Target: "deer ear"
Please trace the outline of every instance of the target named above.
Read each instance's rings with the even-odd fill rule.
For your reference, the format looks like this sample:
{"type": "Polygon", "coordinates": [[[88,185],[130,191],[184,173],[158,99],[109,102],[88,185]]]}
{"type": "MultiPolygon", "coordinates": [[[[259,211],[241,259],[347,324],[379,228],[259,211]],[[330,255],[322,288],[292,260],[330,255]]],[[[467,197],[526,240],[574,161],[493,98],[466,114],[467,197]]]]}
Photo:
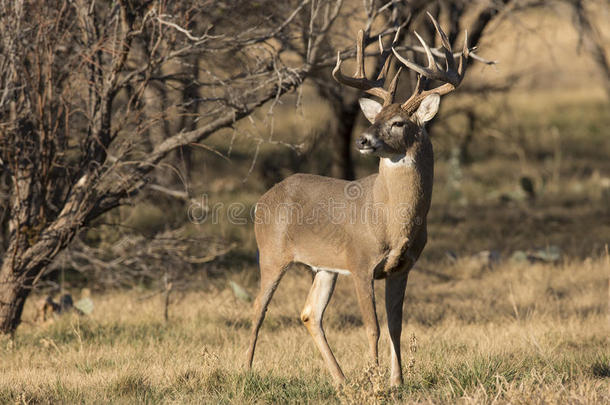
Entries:
{"type": "Polygon", "coordinates": [[[375,120],[375,118],[382,109],[382,105],[376,101],[366,98],[360,98],[359,103],[362,111],[366,118],[373,124],[375,120]]]}
{"type": "Polygon", "coordinates": [[[422,125],[431,120],[436,114],[438,110],[440,102],[440,97],[437,93],[426,96],[421,103],[417,110],[415,114],[418,122],[422,125]]]}

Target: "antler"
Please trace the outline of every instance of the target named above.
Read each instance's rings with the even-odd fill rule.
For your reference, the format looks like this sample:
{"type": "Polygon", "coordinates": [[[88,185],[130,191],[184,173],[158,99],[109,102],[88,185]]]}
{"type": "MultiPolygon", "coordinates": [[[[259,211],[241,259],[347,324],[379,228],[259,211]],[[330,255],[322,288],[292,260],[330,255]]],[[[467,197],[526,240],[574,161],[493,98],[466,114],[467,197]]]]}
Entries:
{"type": "Polygon", "coordinates": [[[403,57],[392,46],[392,50],[397,59],[407,67],[418,73],[418,77],[416,86],[411,96],[400,106],[410,114],[416,111],[423,99],[427,96],[434,93],[441,95],[441,96],[455,90],[459,85],[464,77],[467,66],[467,61],[469,54],[467,31],[465,34],[463,49],[459,56],[459,63],[456,71],[453,53],[447,37],[434,17],[428,11],[428,15],[441,39],[442,46],[446,63],[445,69],[442,69],[437,63],[430,48],[417,32],[414,32],[416,36],[424,48],[428,61],[428,67],[423,67],[403,57]],[[436,80],[446,83],[438,87],[424,91],[425,84],[427,79],[436,80]]]}
{"type": "MultiPolygon", "coordinates": [[[[379,39],[380,55],[385,58],[382,68],[376,80],[370,80],[366,78],[364,63],[364,53],[363,49],[364,37],[364,30],[359,30],[357,38],[357,48],[356,57],[357,69],[353,77],[344,76],[341,71],[341,66],[342,62],[339,51],[337,54],[337,62],[335,67],[332,72],[333,78],[338,82],[344,85],[360,89],[371,95],[381,98],[384,106],[392,104],[396,90],[398,78],[402,69],[401,66],[392,80],[387,90],[383,88],[390,65],[392,53],[388,50],[384,50],[380,35],[379,39]]],[[[398,37],[397,34],[392,43],[392,49],[398,37]]]]}

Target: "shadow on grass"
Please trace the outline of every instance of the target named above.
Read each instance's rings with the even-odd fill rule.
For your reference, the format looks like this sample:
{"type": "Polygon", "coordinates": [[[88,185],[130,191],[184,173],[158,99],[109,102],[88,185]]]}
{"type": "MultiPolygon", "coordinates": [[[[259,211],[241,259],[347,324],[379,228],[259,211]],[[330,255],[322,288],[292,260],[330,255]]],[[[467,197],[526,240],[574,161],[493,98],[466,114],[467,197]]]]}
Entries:
{"type": "Polygon", "coordinates": [[[605,353],[598,356],[593,362],[590,369],[592,374],[596,377],[601,378],[606,378],[606,379],[610,378],[610,355],[605,353]]]}
{"type": "Polygon", "coordinates": [[[123,342],[161,342],[172,339],[190,340],[194,337],[183,332],[181,328],[176,328],[173,322],[152,321],[133,323],[113,322],[101,324],[86,318],[80,318],[67,316],[60,318],[51,325],[37,329],[33,333],[17,334],[16,345],[36,345],[43,340],[51,342],[55,345],[70,345],[78,342],[92,344],[106,344],[113,345],[123,342]]]}
{"type": "Polygon", "coordinates": [[[204,391],[206,398],[215,402],[250,403],[294,403],[321,402],[325,403],[336,400],[334,388],[324,379],[315,382],[295,377],[280,377],[269,374],[261,374],[251,371],[245,371],[234,374],[216,367],[199,380],[199,388],[204,391]]]}

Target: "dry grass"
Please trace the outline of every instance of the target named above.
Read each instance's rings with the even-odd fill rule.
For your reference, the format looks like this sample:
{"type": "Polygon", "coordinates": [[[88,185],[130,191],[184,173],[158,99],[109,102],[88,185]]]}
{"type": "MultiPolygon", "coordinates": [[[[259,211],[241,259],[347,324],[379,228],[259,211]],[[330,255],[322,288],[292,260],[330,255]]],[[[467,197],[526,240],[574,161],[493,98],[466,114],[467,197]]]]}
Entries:
{"type": "MultiPolygon", "coordinates": [[[[482,46],[484,55],[506,61],[496,70],[479,68],[474,75],[486,81],[512,73],[514,69],[527,71],[545,63],[545,68],[505,99],[474,100],[458,95],[444,102],[440,117],[457,104],[478,102],[477,110],[493,119],[481,125],[473,141],[474,163],[463,166],[459,200],[450,184],[455,169],[448,160],[459,140],[440,125],[433,129],[437,165],[433,205],[430,214],[430,242],[408,285],[403,340],[405,384],[394,391],[387,386],[388,343],[384,327],[381,342],[381,368],[370,365],[366,339],[349,279],[341,275],[325,319],[326,334],[349,380],[344,387],[333,388],[321,358],[298,317],[312,279],[296,269],[283,279],[264,324],[252,373],[242,369],[250,326],[250,303],[236,299],[227,282],[232,279],[255,294],[257,275],[252,227],[230,224],[223,216],[218,224],[193,225],[193,232],[220,235],[238,243],[239,248],[212,272],[209,279],[171,305],[169,323],[163,322],[163,299],[143,289],[93,295],[96,307],[91,317],[66,316],[45,325],[33,325],[35,297],[30,300],[14,341],[0,339],[0,403],[306,403],[538,403],[610,403],[610,375],[608,293],[610,261],[603,245],[610,240],[609,104],[599,89],[576,88],[583,78],[597,75],[586,55],[573,55],[574,32],[554,30],[544,35],[561,41],[552,54],[532,50],[513,60],[514,52],[529,37],[522,33],[519,41],[497,41],[503,52],[482,46]],[[509,261],[512,251],[558,244],[565,258],[554,264],[509,261]],[[491,269],[468,256],[485,249],[499,250],[503,259],[491,269]],[[538,193],[535,202],[525,201],[518,181],[525,175],[532,179],[538,193]],[[574,70],[558,82],[549,61],[574,70]],[[560,83],[557,89],[532,92],[528,85],[543,85],[560,83]],[[454,264],[445,258],[450,249],[460,256],[454,264]]],[[[295,154],[281,142],[319,144],[297,170],[322,173],[329,167],[325,133],[332,130],[328,108],[306,90],[302,112],[287,100],[277,111],[272,133],[265,112],[236,126],[235,141],[229,148],[227,132],[214,135],[207,143],[230,157],[232,164],[206,151],[195,151],[197,165],[191,184],[196,195],[210,194],[210,204],[239,201],[250,207],[266,188],[265,162],[270,162],[283,178],[294,169],[295,154]]],[[[172,202],[171,207],[138,205],[136,209],[123,207],[117,215],[139,229],[162,228],[171,222],[183,222],[187,209],[172,202]]],[[[357,158],[359,176],[375,171],[374,162],[357,158]]],[[[377,290],[380,323],[384,325],[382,281],[377,290]]],[[[524,22],[528,26],[555,19],[536,14],[524,22]]],[[[539,49],[550,39],[537,36],[531,43],[539,49]]],[[[464,133],[458,121],[448,124],[456,134],[464,133]]],[[[501,38],[507,27],[502,25],[492,33],[501,38]]]]}
{"type": "MultiPolygon", "coordinates": [[[[349,383],[335,391],[316,348],[297,318],[311,279],[296,268],[282,282],[265,322],[252,373],[242,369],[249,330],[250,304],[236,299],[228,287],[209,287],[207,291],[188,294],[172,306],[170,323],[163,322],[161,297],[139,301],[144,292],[136,291],[95,296],[96,310],[90,318],[67,316],[43,326],[24,324],[13,341],[3,340],[0,352],[0,403],[112,402],[237,403],[328,402],[363,403],[405,402],[530,403],[607,403],[609,399],[610,357],[607,350],[608,318],[607,312],[609,257],[579,261],[567,261],[556,265],[503,262],[493,269],[474,271],[464,263],[446,267],[444,273],[453,279],[443,282],[425,272],[413,271],[408,287],[403,345],[406,378],[405,385],[393,391],[387,387],[387,334],[381,334],[381,368],[370,367],[365,337],[349,281],[341,276],[325,322],[329,339],[347,375],[349,383]]],[[[380,322],[384,323],[382,281],[377,290],[380,322]]],[[[33,307],[27,307],[25,320],[33,318],[33,307]]]]}

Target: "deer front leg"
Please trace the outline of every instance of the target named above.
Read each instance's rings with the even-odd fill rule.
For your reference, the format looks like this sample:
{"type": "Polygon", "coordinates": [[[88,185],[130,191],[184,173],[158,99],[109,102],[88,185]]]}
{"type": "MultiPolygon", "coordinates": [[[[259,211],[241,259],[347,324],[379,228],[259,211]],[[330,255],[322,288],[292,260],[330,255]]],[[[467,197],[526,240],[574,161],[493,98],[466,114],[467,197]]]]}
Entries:
{"type": "Polygon", "coordinates": [[[375,305],[375,299],[372,279],[364,279],[354,275],[353,278],[358,302],[361,312],[369,343],[370,351],[372,359],[375,365],[378,365],[378,351],[379,329],[375,305]]]}
{"type": "Polygon", "coordinates": [[[407,262],[415,261],[408,255],[409,245],[409,238],[402,238],[397,244],[396,242],[396,247],[390,250],[384,264],[384,272],[391,273],[399,268],[405,267],[405,264],[409,268],[412,263],[405,263],[407,262]]]}
{"type": "Polygon", "coordinates": [[[322,324],[324,312],[332,295],[337,277],[336,273],[325,271],[318,271],[316,274],[304,307],[301,314],[301,319],[315,342],[317,347],[322,355],[327,366],[336,383],[338,384],[344,381],[345,377],[330,348],[326,339],[322,324]]]}
{"type": "Polygon", "coordinates": [[[402,328],[402,324],[403,304],[407,281],[408,271],[386,277],[386,308],[388,328],[390,340],[391,356],[391,386],[397,386],[403,383],[402,373],[400,341],[402,328]]]}

